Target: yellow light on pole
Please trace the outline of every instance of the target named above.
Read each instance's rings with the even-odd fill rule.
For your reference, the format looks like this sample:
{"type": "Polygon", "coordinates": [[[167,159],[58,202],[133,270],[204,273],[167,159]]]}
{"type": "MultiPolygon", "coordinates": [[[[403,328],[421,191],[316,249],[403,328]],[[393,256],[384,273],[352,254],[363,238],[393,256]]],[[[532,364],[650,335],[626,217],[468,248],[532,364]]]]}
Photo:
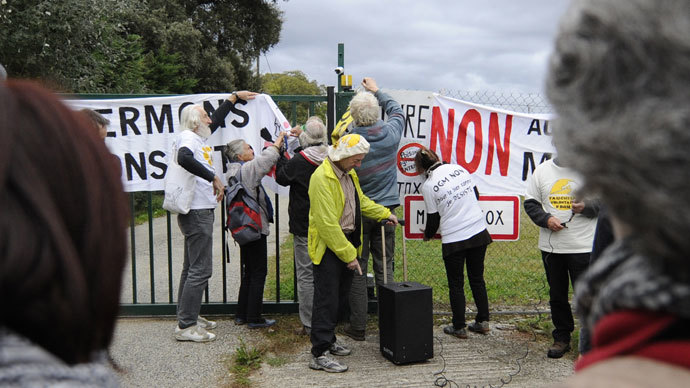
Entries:
{"type": "Polygon", "coordinates": [[[352,87],[352,75],[344,75],[344,74],[340,77],[341,83],[341,85],[343,89],[351,89],[352,87]]]}

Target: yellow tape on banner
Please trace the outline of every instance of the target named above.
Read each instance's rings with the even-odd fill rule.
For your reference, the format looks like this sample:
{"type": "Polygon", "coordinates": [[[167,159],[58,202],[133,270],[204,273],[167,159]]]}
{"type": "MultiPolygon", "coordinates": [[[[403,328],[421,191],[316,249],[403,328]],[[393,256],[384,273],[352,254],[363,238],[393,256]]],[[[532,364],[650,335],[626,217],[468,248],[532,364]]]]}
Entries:
{"type": "Polygon", "coordinates": [[[343,136],[351,125],[353,121],[349,108],[343,115],[336,125],[333,131],[331,136],[332,144],[336,144],[339,138],[343,136]]]}

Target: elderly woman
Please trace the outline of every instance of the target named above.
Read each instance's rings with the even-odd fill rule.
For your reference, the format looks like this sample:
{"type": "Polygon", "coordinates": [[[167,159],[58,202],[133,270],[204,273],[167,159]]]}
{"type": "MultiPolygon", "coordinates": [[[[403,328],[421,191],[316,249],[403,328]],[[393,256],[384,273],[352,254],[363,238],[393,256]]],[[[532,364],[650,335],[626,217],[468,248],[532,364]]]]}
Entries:
{"type": "Polygon", "coordinates": [[[249,328],[262,328],[271,326],[275,324],[275,320],[261,317],[262,310],[264,286],[267,273],[267,243],[266,238],[269,233],[269,223],[273,223],[273,209],[269,198],[261,184],[261,180],[273,167],[277,163],[284,140],[284,133],[281,132],[273,145],[266,148],[259,156],[255,157],[253,148],[242,139],[233,140],[226,145],[224,152],[228,161],[226,177],[241,175],[241,181],[248,190],[248,194],[252,196],[259,202],[261,209],[261,237],[257,240],[240,246],[241,280],[238,299],[238,308],[234,322],[239,325],[247,323],[249,328]]]}
{"type": "Polygon", "coordinates": [[[424,240],[429,241],[440,228],[442,239],[442,253],[448,281],[449,295],[453,316],[451,325],[444,328],[444,333],[463,339],[467,338],[465,317],[464,268],[466,264],[469,284],[478,310],[475,320],[467,328],[475,333],[485,334],[490,331],[488,298],[484,278],[484,260],[487,247],[492,241],[487,229],[482,211],[478,204],[479,194],[468,171],[458,165],[442,163],[434,152],[423,146],[414,158],[417,171],[426,175],[426,179],[422,186],[422,192],[426,208],[427,220],[424,232],[424,240]]]}
{"type": "Polygon", "coordinates": [[[550,65],[547,87],[548,95],[559,116],[554,132],[559,157],[584,176],[589,191],[600,196],[608,208],[616,239],[577,282],[575,300],[580,322],[592,332],[592,348],[576,365],[577,373],[564,384],[572,387],[612,386],[641,387],[686,386],[690,380],[690,233],[690,178],[690,106],[690,2],[683,0],[576,0],[562,19],[550,65]]]}

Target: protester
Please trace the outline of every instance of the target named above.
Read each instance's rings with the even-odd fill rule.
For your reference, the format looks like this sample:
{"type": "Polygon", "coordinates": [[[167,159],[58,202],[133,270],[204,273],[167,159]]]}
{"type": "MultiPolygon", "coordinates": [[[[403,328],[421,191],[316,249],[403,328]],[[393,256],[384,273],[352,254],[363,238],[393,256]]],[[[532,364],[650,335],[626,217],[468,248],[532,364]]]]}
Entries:
{"type": "Polygon", "coordinates": [[[302,325],[301,333],[309,335],[311,331],[311,317],[313,305],[313,277],[312,262],[309,256],[307,239],[308,233],[308,218],[310,205],[308,193],[309,181],[314,171],[328,155],[326,128],[322,120],[317,116],[311,116],[301,128],[297,127],[291,130],[291,135],[299,137],[300,148],[295,151],[294,157],[288,160],[285,155],[281,155],[276,168],[276,183],[290,187],[288,211],[289,217],[289,229],[293,236],[293,247],[297,285],[297,292],[299,303],[299,314],[302,325]]]}
{"type": "Polygon", "coordinates": [[[100,137],[104,140],[107,136],[107,126],[110,125],[110,121],[104,117],[99,113],[91,109],[85,108],[80,111],[80,112],[86,115],[91,121],[95,129],[97,129],[100,137]]]}
{"type": "Polygon", "coordinates": [[[576,311],[581,321],[592,332],[592,349],[576,363],[576,374],[562,385],[570,387],[619,386],[650,387],[686,386],[690,380],[690,340],[687,333],[690,320],[690,216],[688,171],[690,167],[690,117],[688,80],[690,75],[690,3],[683,0],[583,0],[573,2],[561,21],[547,79],[547,93],[559,116],[554,127],[554,140],[561,159],[587,179],[585,190],[601,197],[608,210],[616,239],[578,281],[575,294],[576,311]]]}
{"type": "Polygon", "coordinates": [[[353,168],[360,166],[369,148],[368,142],[361,135],[349,134],[340,138],[338,142],[329,149],[329,155],[312,175],[308,191],[310,202],[308,238],[308,251],[313,263],[314,287],[311,339],[312,346],[311,351],[312,359],[308,367],[329,372],[345,372],[349,367],[331,358],[330,355],[345,356],[350,354],[351,350],[336,341],[335,330],[339,310],[347,301],[354,271],[361,275],[362,271],[357,258],[361,253],[362,223],[362,215],[370,217],[378,222],[387,218],[393,225],[397,224],[397,217],[385,207],[375,203],[364,195],[359,185],[359,180],[353,168]]]}
{"type": "MultiPolygon", "coordinates": [[[[399,144],[404,126],[404,118],[401,106],[387,94],[380,90],[374,78],[366,77],[361,81],[365,91],[357,93],[350,102],[350,110],[353,120],[353,126],[349,129],[350,133],[361,135],[370,144],[370,149],[359,167],[355,168],[364,195],[377,203],[385,206],[392,212],[399,204],[396,159],[399,144]],[[388,117],[385,122],[379,118],[382,107],[388,117]]],[[[381,236],[381,228],[377,221],[365,216],[362,223],[363,239],[362,257],[359,259],[363,274],[354,274],[350,296],[350,308],[349,325],[344,326],[344,333],[355,340],[363,341],[365,337],[368,304],[367,285],[367,278],[369,255],[373,257],[373,267],[377,286],[384,284],[383,273],[383,264],[382,239],[385,239],[385,246],[387,282],[392,282],[394,278],[394,268],[393,261],[394,255],[395,225],[384,225],[385,236],[381,236]]]]}
{"type": "Polygon", "coordinates": [[[440,228],[442,240],[442,254],[448,280],[449,296],[453,316],[451,325],[444,328],[444,333],[463,339],[467,338],[465,312],[464,277],[464,267],[466,262],[468,279],[477,310],[477,314],[474,322],[467,326],[470,331],[486,335],[490,330],[488,298],[484,278],[484,260],[487,247],[492,241],[487,229],[483,214],[478,202],[479,193],[468,171],[459,165],[442,163],[434,152],[422,146],[415,156],[415,164],[418,172],[427,175],[421,189],[426,207],[426,223],[424,233],[424,241],[430,240],[440,228]]]}
{"type": "Polygon", "coordinates": [[[237,176],[241,173],[241,182],[248,188],[248,193],[258,201],[261,209],[261,237],[257,240],[240,246],[241,279],[238,298],[238,307],[234,323],[240,325],[247,323],[249,328],[259,328],[270,327],[277,322],[273,319],[267,319],[262,317],[263,296],[265,281],[267,274],[267,237],[269,233],[269,223],[273,223],[273,209],[269,198],[261,184],[262,178],[267,175],[276,164],[280,155],[285,133],[281,131],[274,144],[266,148],[259,156],[255,157],[253,148],[242,139],[233,140],[226,145],[224,152],[228,161],[226,177],[237,176]]]}
{"type": "Polygon", "coordinates": [[[118,378],[107,363],[107,350],[111,342],[119,306],[120,289],[127,251],[128,206],[118,172],[108,151],[85,117],[66,107],[52,94],[35,84],[25,81],[8,80],[0,85],[0,379],[2,387],[119,387],[118,378]]]}
{"type": "Polygon", "coordinates": [[[175,330],[175,338],[179,341],[208,342],[215,339],[215,334],[207,331],[216,327],[216,323],[199,316],[204,291],[212,274],[212,242],[215,204],[223,199],[224,185],[220,177],[215,174],[212,155],[213,149],[206,144],[206,140],[218,126],[222,123],[232,107],[239,99],[248,100],[255,98],[256,93],[247,91],[233,92],[219,107],[211,119],[201,105],[188,105],[181,112],[180,125],[182,130],[173,144],[173,149],[178,150],[176,155],[170,155],[176,158],[179,165],[195,176],[194,196],[188,214],[178,214],[178,225],[185,238],[184,261],[179,284],[177,314],[178,324],[175,330]]]}
{"type": "Polygon", "coordinates": [[[569,300],[569,288],[588,267],[592,246],[598,208],[598,203],[593,201],[585,202],[576,195],[583,183],[582,177],[557,159],[546,161],[539,165],[528,180],[524,204],[524,208],[529,217],[540,229],[538,246],[540,250],[549,288],[549,301],[554,329],[552,333],[555,342],[547,350],[547,356],[551,358],[560,358],[570,350],[571,334],[574,330],[574,321],[569,300]]]}

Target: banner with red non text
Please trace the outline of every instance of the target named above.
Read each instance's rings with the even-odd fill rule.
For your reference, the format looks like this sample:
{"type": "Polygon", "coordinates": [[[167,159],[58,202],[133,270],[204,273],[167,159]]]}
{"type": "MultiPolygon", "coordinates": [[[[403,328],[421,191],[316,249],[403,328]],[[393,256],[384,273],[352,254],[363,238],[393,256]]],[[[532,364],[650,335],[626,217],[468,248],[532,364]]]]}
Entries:
{"type": "MultiPolygon", "coordinates": [[[[176,135],[180,131],[179,114],[184,107],[191,104],[199,104],[211,115],[230,94],[196,94],[162,97],[85,100],[64,100],[68,105],[75,109],[89,108],[98,112],[111,121],[107,131],[106,144],[110,151],[119,158],[122,166],[122,176],[125,192],[164,190],[164,179],[171,147],[176,135]]],[[[212,163],[218,177],[224,177],[224,169],[221,152],[225,144],[234,139],[243,138],[257,153],[276,139],[278,132],[290,129],[289,124],[270,96],[263,94],[250,101],[241,101],[233,106],[225,121],[207,140],[207,144],[214,148],[212,163]]],[[[265,187],[282,195],[287,195],[288,189],[275,183],[271,173],[262,180],[265,187]]],[[[291,145],[297,144],[294,137],[291,145]]]]}
{"type": "Polygon", "coordinates": [[[419,195],[424,177],[417,174],[414,164],[414,158],[421,144],[435,151],[443,161],[461,165],[471,173],[474,181],[482,195],[524,195],[527,179],[537,165],[555,155],[549,125],[552,115],[518,113],[450,98],[434,93],[420,91],[384,90],[401,104],[406,120],[403,134],[398,153],[398,182],[401,201],[408,195],[419,195]]]}

